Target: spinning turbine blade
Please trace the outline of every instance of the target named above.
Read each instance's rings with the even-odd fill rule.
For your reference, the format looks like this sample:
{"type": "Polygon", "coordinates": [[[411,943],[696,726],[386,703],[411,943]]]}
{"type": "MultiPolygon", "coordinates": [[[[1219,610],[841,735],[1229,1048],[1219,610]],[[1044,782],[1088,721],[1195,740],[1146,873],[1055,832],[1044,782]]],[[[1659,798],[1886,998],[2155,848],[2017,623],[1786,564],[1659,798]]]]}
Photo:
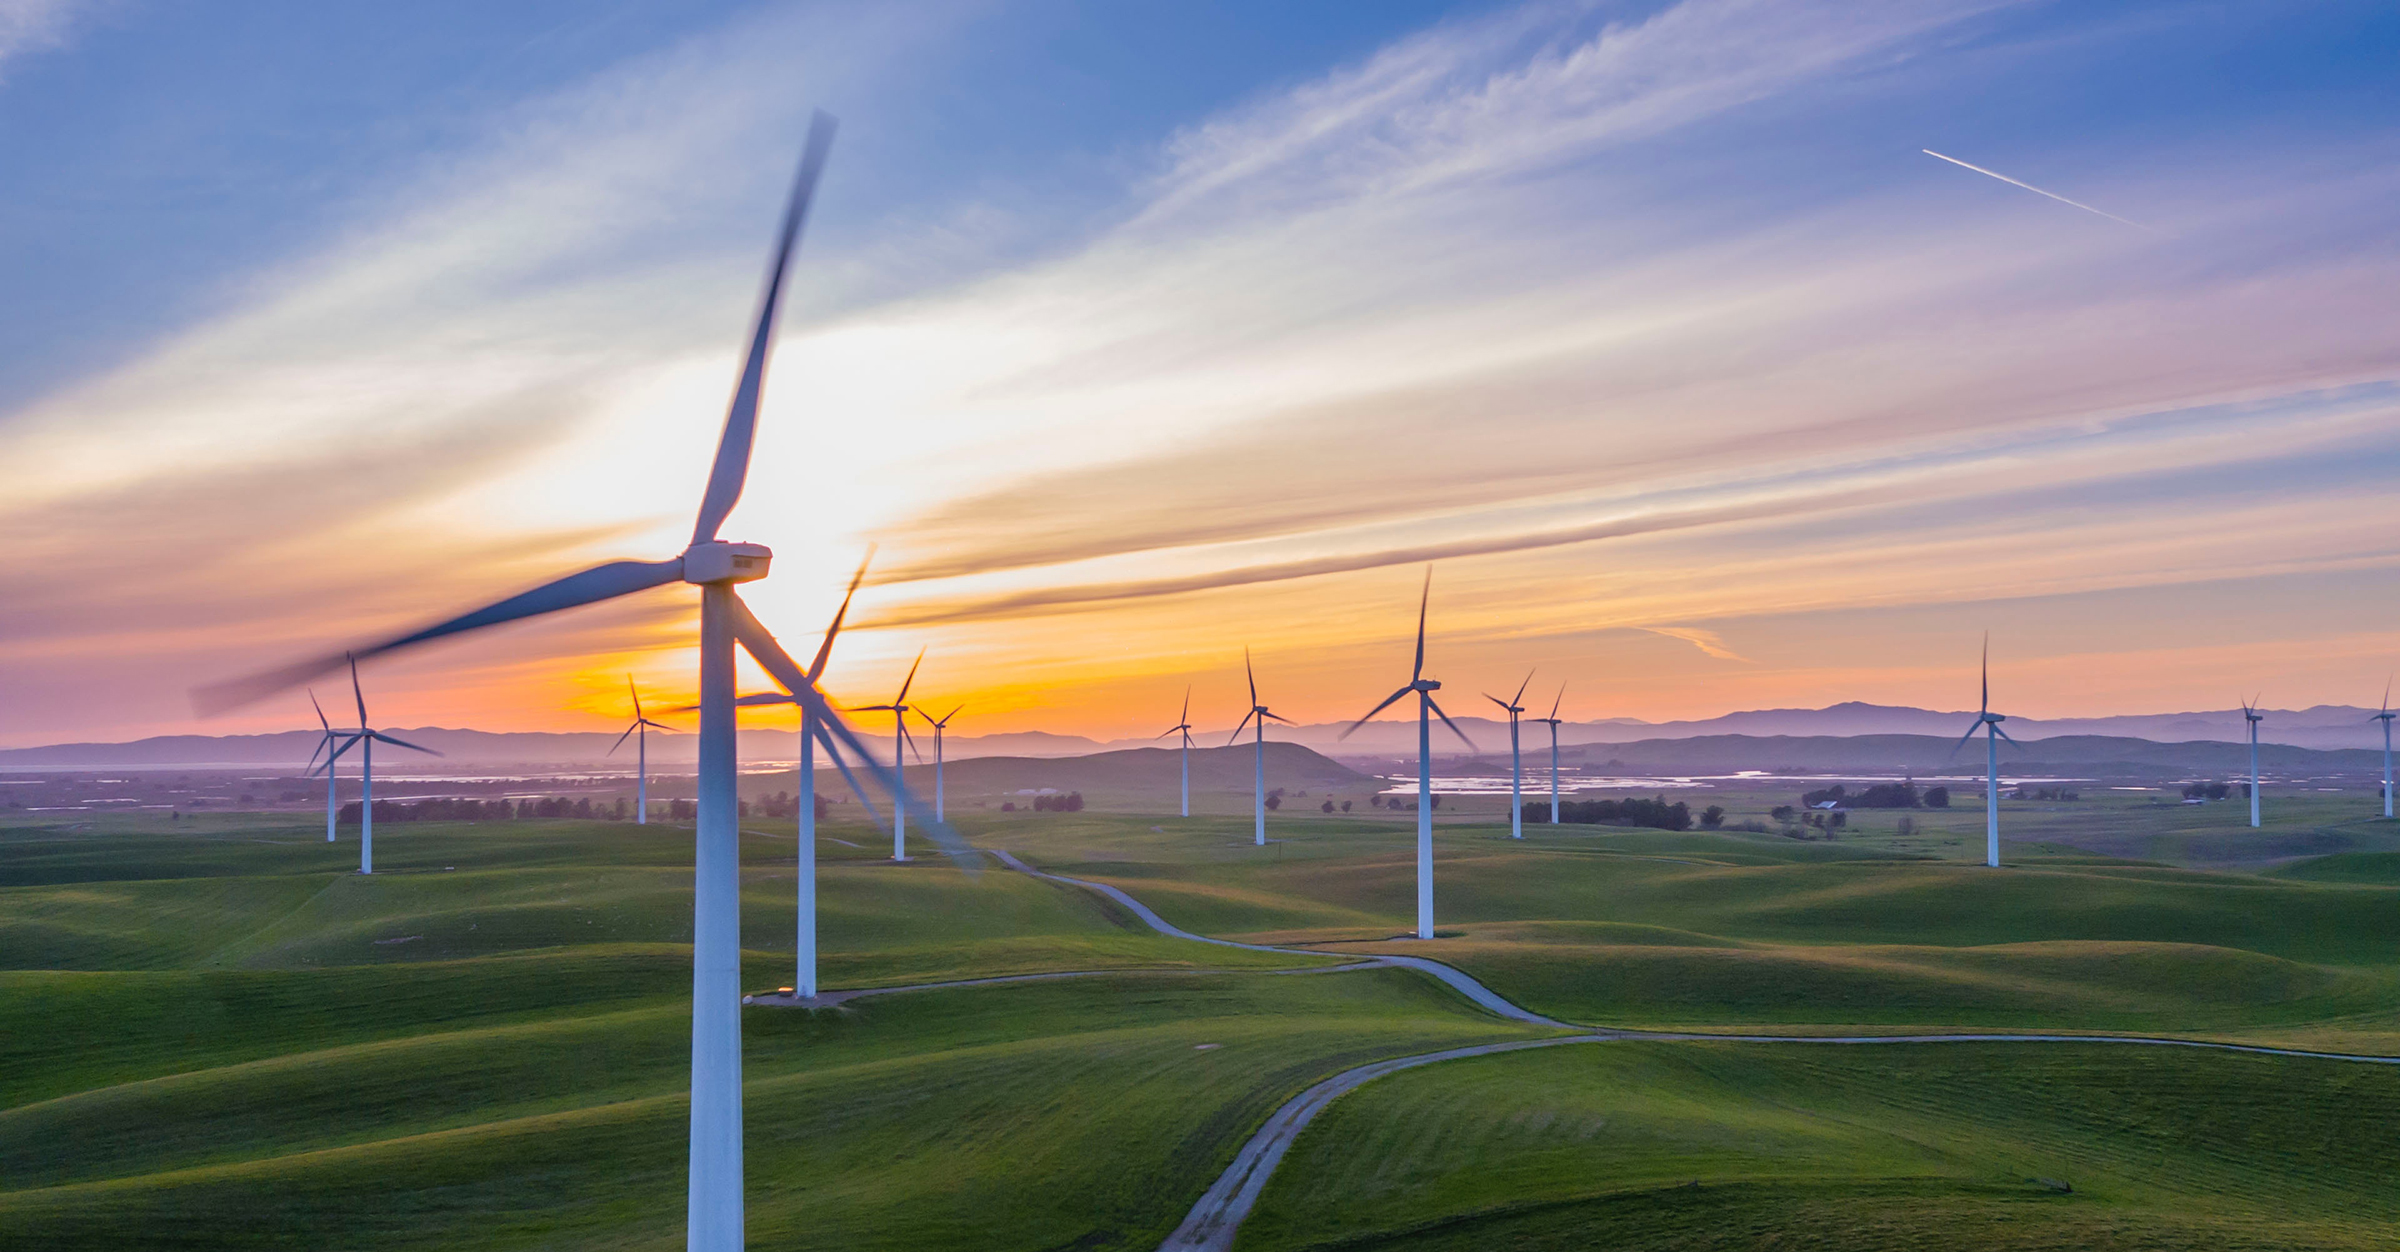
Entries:
{"type": "Polygon", "coordinates": [[[348,658],[349,671],[353,682],[354,695],[356,699],[359,719],[358,725],[363,733],[368,728],[369,724],[363,701],[363,691],[361,687],[357,670],[356,658],[354,655],[348,658]]]}
{"type": "Polygon", "coordinates": [[[905,679],[891,710],[897,712],[905,705],[906,697],[925,654],[925,650],[921,649],[905,679]]]}
{"type": "Polygon", "coordinates": [[[1414,664],[1412,670],[1412,683],[1422,678],[1425,650],[1427,611],[1429,605],[1430,583],[1432,569],[1429,564],[1426,572],[1421,596],[1419,628],[1417,632],[1414,664]]]}
{"type": "MultiPolygon", "coordinates": [[[[1179,724],[1188,725],[1189,719],[1189,703],[1191,695],[1191,686],[1187,683],[1187,692],[1179,718],[1179,724]]],[[[2388,703],[2388,683],[2387,685],[2387,705],[2388,703]]]]}
{"type": "MultiPolygon", "coordinates": [[[[912,807],[930,813],[930,806],[923,806],[897,773],[880,765],[794,662],[738,596],[731,597],[731,617],[737,641],[770,676],[810,712],[824,731],[840,739],[869,769],[888,792],[912,807]]],[[[971,872],[980,869],[980,854],[948,823],[934,818],[926,826],[953,861],[971,872]]]]}
{"type": "Polygon", "coordinates": [[[193,703],[201,716],[213,716],[247,704],[341,667],[346,662],[373,656],[445,636],[613,598],[682,580],[682,561],[679,557],[661,562],[619,561],[597,566],[424,629],[360,649],[328,654],[284,668],[194,690],[193,703]]]}
{"type": "Polygon", "coordinates": [[[1991,723],[1992,730],[1999,738],[2015,745],[2020,746],[2007,731],[1996,723],[1991,723]]]}
{"type": "Polygon", "coordinates": [[[813,733],[869,816],[870,822],[880,829],[888,829],[889,824],[876,809],[871,798],[861,785],[840,752],[835,741],[823,728],[812,723],[813,733]]]}
{"type": "Polygon", "coordinates": [[[1246,713],[1244,717],[1237,725],[1228,740],[1228,747],[1238,741],[1243,730],[1247,728],[1252,718],[1256,715],[1257,711],[1254,707],[1251,711],[1246,713]]]}
{"type": "Polygon", "coordinates": [[[1250,650],[1245,646],[1245,671],[1249,692],[1249,701],[1252,706],[1257,706],[1257,692],[1254,671],[1251,660],[1250,650]]]}
{"type": "Polygon", "coordinates": [[[1471,750],[1479,754],[1480,749],[1469,736],[1451,720],[1445,711],[1427,694],[1426,703],[1443,723],[1471,750]]]}
{"type": "Polygon", "coordinates": [[[1258,712],[1262,718],[1269,719],[1288,724],[1293,724],[1290,719],[1284,717],[1263,709],[1258,712]]]}
{"type": "Polygon", "coordinates": [[[439,757],[446,755],[435,750],[419,746],[378,731],[371,733],[371,737],[377,741],[414,750],[439,757]]]}
{"type": "Polygon", "coordinates": [[[1359,719],[1346,728],[1337,738],[1345,740],[1354,732],[1377,714],[1412,692],[1414,685],[1397,690],[1359,719]]]}
{"type": "Polygon", "coordinates": [[[644,719],[644,713],[632,675],[628,674],[628,687],[635,714],[635,722],[639,725],[644,719]]]}
{"type": "Polygon", "coordinates": [[[828,661],[830,650],[842,627],[853,596],[862,582],[873,555],[871,547],[855,574],[807,672],[808,677],[813,681],[821,677],[828,661]]]}
{"type": "Polygon", "coordinates": [[[743,491],[751,452],[758,406],[786,273],[836,129],[832,118],[819,111],[813,115],[801,163],[793,186],[744,369],[731,403],[692,536],[694,544],[713,540],[743,491]]]}
{"type": "Polygon", "coordinates": [[[1949,753],[1945,760],[1954,759],[1957,751],[1963,748],[1986,723],[1979,721],[1975,725],[1971,726],[1949,753]]]}
{"type": "Polygon", "coordinates": [[[316,714],[319,718],[321,726],[327,735],[332,734],[329,722],[311,689],[308,694],[316,714]]]}
{"type": "Polygon", "coordinates": [[[1529,670],[1528,674],[1517,693],[1510,699],[1509,704],[1513,711],[1521,712],[1522,710],[1516,707],[1521,701],[1525,691],[1529,687],[1531,678],[1535,671],[1529,670]]]}
{"type": "Polygon", "coordinates": [[[1557,696],[1554,700],[1554,706],[1549,720],[1556,721],[1559,709],[1563,703],[1564,684],[1563,683],[1557,696]]]}
{"type": "Polygon", "coordinates": [[[614,751],[621,747],[626,740],[632,737],[635,732],[643,723],[638,722],[633,725],[629,726],[611,748],[606,755],[613,756],[614,751]]]}
{"type": "Polygon", "coordinates": [[[1984,636],[1982,653],[1981,674],[1981,700],[1979,712],[1988,712],[1989,698],[1988,665],[1989,638],[1988,630],[1984,636]]]}

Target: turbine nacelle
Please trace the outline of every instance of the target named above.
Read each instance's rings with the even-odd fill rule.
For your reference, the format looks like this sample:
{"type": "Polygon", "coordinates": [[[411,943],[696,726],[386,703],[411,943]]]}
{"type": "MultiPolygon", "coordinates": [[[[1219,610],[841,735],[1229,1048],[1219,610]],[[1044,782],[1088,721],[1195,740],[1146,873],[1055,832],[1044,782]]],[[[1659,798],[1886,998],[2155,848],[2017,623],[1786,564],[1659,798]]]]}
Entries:
{"type": "Polygon", "coordinates": [[[1440,690],[1442,685],[1439,681],[1429,679],[1419,678],[1412,681],[1407,689],[1412,691],[1423,692],[1430,692],[1440,690]]]}
{"type": "Polygon", "coordinates": [[[757,581],[767,576],[772,557],[771,550],[764,545],[716,540],[708,540],[691,544],[683,554],[681,577],[684,582],[700,585],[757,581]]]}
{"type": "Polygon", "coordinates": [[[2006,715],[1987,712],[1980,713],[1980,721],[1986,723],[1997,723],[2007,720],[2006,715]]]}

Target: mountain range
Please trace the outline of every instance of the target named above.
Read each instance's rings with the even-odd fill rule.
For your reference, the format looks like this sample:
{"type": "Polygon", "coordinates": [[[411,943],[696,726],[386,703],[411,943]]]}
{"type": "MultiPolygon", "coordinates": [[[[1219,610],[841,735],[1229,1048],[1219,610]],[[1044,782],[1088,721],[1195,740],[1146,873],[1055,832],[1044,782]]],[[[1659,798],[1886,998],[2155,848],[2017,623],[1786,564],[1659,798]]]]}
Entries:
{"type": "MultiPolygon", "coordinates": [[[[1714,738],[1835,740],[1896,735],[1954,741],[1971,723],[1974,714],[1849,702],[1823,708],[1742,711],[1708,719],[1654,723],[1624,718],[1563,724],[1558,735],[1564,746],[1649,744],[1714,738]]],[[[292,767],[310,758],[320,732],[296,730],[262,735],[154,737],[125,743],[76,743],[0,750],[0,771],[292,767]]],[[[629,767],[631,748],[609,755],[615,732],[500,732],[422,727],[392,732],[445,754],[439,762],[390,748],[377,762],[395,772],[489,767],[523,770],[629,767]]],[[[2168,744],[2238,744],[2246,738],[2238,709],[2071,719],[2010,719],[2005,726],[2021,742],[2091,737],[2168,744]]],[[[2266,710],[2261,742],[2320,750],[2380,749],[2371,710],[2347,706],[2317,706],[2301,710],[2266,710]]],[[[951,760],[998,756],[1056,758],[1159,745],[1157,740],[1114,740],[1028,731],[987,735],[951,734],[945,746],[951,760]]],[[[1409,756],[1416,746],[1414,721],[1379,719],[1343,740],[1344,722],[1275,727],[1270,738],[1309,746],[1330,756],[1357,759],[1409,756]]],[[[745,761],[789,761],[798,755],[794,731],[744,730],[740,750],[745,761]]],[[[1486,758],[1507,751],[1506,723],[1473,716],[1456,719],[1486,758]]],[[[697,744],[691,735],[657,735],[649,744],[652,762],[670,769],[690,765],[697,744]]],[[[1547,729],[1537,723],[1524,726],[1526,751],[1547,750],[1547,729]]],[[[1437,729],[1436,755],[1471,755],[1454,738],[1437,729]]],[[[1752,760],[1737,768],[1772,768],[1805,762],[1752,760]]],[[[1713,755],[1713,750],[1671,753],[1687,761],[1713,755]]],[[[1221,731],[1198,736],[1204,746],[1222,743],[1221,731]]],[[[889,752],[889,737],[866,736],[882,752],[889,752]]],[[[2060,754],[2026,750],[2022,760],[2060,754]]]]}

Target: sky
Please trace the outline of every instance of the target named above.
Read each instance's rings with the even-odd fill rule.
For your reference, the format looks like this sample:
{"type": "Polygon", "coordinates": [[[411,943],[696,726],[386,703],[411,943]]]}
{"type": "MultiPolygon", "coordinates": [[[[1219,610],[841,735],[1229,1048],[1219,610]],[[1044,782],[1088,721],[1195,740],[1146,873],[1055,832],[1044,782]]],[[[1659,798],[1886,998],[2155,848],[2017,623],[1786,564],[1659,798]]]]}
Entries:
{"type": "MultiPolygon", "coordinates": [[[[1455,713],[1526,678],[1571,717],[1668,719],[1852,700],[1972,709],[1986,631],[1997,710],[2038,717],[2377,701],[2400,656],[2400,232],[2400,11],[2383,2],[2032,3],[1851,0],[1144,5],[1102,3],[171,5],[134,0],[0,0],[0,531],[0,746],[290,728],[314,721],[300,693],[201,721],[190,688],[417,626],[604,559],[670,557],[687,538],[807,115],[823,107],[842,125],[792,281],[747,491],[724,534],[774,547],[774,576],[743,594],[794,651],[811,646],[864,552],[875,559],[827,678],[837,699],[879,703],[922,649],[925,702],[968,706],[954,730],[1136,735],[1168,727],[1187,688],[1203,729],[1240,717],[1245,646],[1268,704],[1300,722],[1356,717],[1406,679],[1420,581],[1433,569],[1428,670],[1455,713]]],[[[379,659],[366,671],[377,724],[575,731],[621,723],[627,674],[665,704],[694,691],[696,592],[677,587],[379,659]]]]}

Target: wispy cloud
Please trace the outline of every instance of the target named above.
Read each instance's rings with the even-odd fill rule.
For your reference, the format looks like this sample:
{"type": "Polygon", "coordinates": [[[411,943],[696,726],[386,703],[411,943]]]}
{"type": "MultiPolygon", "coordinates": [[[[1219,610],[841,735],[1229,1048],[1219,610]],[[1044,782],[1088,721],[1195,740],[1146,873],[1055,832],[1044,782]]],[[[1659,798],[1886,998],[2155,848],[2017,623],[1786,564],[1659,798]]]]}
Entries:
{"type": "Polygon", "coordinates": [[[1645,626],[1638,628],[1650,633],[1690,643],[1706,656],[1717,659],[1748,663],[1749,659],[1728,648],[1716,632],[1699,628],[1674,626],[1645,626]]]}
{"type": "Polygon", "coordinates": [[[4,71],[8,62],[24,55],[57,47],[63,44],[74,21],[88,5],[72,0],[0,0],[0,71],[4,71]]]}

